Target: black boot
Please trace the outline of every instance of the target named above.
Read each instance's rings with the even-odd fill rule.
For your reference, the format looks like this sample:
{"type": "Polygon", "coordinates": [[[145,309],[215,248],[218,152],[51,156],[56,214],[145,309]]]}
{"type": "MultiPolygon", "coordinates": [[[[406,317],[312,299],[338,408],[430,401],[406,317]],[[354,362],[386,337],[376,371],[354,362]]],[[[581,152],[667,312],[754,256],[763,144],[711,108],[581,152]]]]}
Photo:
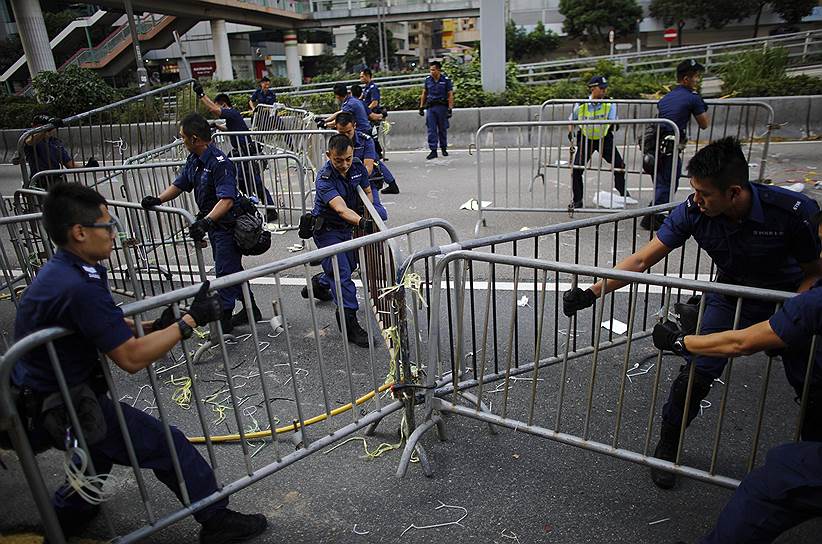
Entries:
{"type": "Polygon", "coordinates": [[[220,320],[221,327],[224,334],[228,334],[233,330],[234,326],[232,320],[232,315],[233,309],[225,309],[222,316],[220,320]]]}
{"type": "MultiPolygon", "coordinates": [[[[356,310],[350,309],[344,309],[347,337],[348,342],[352,343],[360,347],[366,348],[369,347],[369,338],[367,333],[358,322],[356,310]]],[[[341,330],[338,311],[335,315],[338,325],[341,330]]]]}
{"type": "MultiPolygon", "coordinates": [[[[311,279],[314,298],[321,301],[330,301],[333,299],[331,289],[320,284],[319,281],[320,274],[313,275],[311,279]]],[[[309,298],[307,285],[301,289],[301,296],[306,299],[309,298]]]]}
{"type": "MultiPolygon", "coordinates": [[[[679,441],[679,427],[675,425],[663,421],[659,441],[654,452],[654,457],[667,461],[674,462],[676,457],[679,441]]],[[[675,484],[677,480],[677,474],[656,468],[651,468],[651,476],[655,485],[663,489],[671,489],[675,484]]]]}
{"type": "Polygon", "coordinates": [[[432,149],[428,155],[427,154],[426,160],[436,159],[438,156],[436,149],[433,150],[432,149]]]}
{"type": "Polygon", "coordinates": [[[441,149],[443,157],[447,157],[449,154],[446,147],[442,147],[441,149]]]}
{"type": "Polygon", "coordinates": [[[268,208],[267,210],[266,208],[266,221],[269,223],[273,223],[277,221],[278,219],[278,213],[276,209],[272,208],[268,208]]]}
{"type": "Polygon", "coordinates": [[[394,182],[387,185],[381,192],[383,194],[399,194],[400,192],[398,185],[394,182]]]}
{"type": "Polygon", "coordinates": [[[203,524],[200,532],[199,543],[204,544],[224,544],[245,541],[264,532],[267,526],[267,519],[261,514],[243,514],[226,509],[217,513],[203,524]]]}
{"type": "MultiPolygon", "coordinates": [[[[242,310],[236,314],[232,315],[232,326],[235,327],[243,326],[248,324],[247,308],[243,306],[242,310]]],[[[261,311],[252,298],[252,310],[254,322],[262,321],[261,311]]]]}

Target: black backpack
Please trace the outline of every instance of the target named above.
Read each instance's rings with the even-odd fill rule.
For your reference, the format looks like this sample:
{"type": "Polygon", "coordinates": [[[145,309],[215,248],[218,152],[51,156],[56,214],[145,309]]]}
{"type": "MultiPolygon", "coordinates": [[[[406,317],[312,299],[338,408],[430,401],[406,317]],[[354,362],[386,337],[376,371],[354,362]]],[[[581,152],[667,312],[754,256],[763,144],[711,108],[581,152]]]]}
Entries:
{"type": "Polygon", "coordinates": [[[242,255],[259,255],[266,252],[271,246],[271,233],[263,228],[263,219],[259,211],[247,197],[241,194],[235,202],[235,221],[233,235],[235,241],[242,255]]]}

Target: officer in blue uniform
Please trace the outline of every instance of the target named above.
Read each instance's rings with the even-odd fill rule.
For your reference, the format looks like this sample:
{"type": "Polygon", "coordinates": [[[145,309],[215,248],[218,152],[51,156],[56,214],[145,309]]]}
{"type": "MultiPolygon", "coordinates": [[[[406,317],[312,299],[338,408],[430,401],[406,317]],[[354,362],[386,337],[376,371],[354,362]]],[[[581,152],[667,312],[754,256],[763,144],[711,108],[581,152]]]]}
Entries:
{"type": "MultiPolygon", "coordinates": [[[[812,362],[815,366],[801,430],[802,443],[781,445],[769,451],[764,465],[746,476],[720,515],[715,528],[700,541],[704,544],[770,543],[781,533],[796,525],[814,517],[822,516],[822,375],[818,371],[822,366],[822,345],[817,345],[812,362]]],[[[658,323],[652,335],[657,348],[681,354],[734,357],[766,350],[775,351],[781,355],[788,379],[801,399],[813,335],[822,334],[822,282],[817,282],[813,288],[789,300],[769,319],[740,330],[721,332],[702,336],[686,335],[671,322],[658,323]]]]}
{"type": "MultiPolygon", "coordinates": [[[[675,187],[678,187],[682,163],[681,153],[688,139],[687,130],[692,115],[701,129],[706,129],[710,123],[710,117],[705,103],[699,93],[699,88],[704,67],[692,59],[681,62],[677,67],[676,74],[678,85],[662,98],[657,105],[659,118],[668,119],[675,123],[680,133],[680,142],[665,141],[666,133],[662,132],[659,137],[660,149],[659,157],[655,165],[655,190],[654,205],[670,202],[671,173],[673,163],[676,159],[676,172],[675,187]]],[[[649,230],[656,230],[661,226],[664,216],[645,216],[641,223],[642,228],[649,230]]]]}
{"type": "MultiPolygon", "coordinates": [[[[261,161],[241,161],[236,169],[236,175],[239,189],[246,195],[254,195],[260,202],[264,201],[266,205],[266,221],[271,222],[276,222],[278,215],[273,197],[263,183],[261,169],[261,161]]],[[[240,112],[233,107],[230,97],[225,94],[218,94],[213,101],[207,96],[199,82],[193,83],[193,89],[209,112],[225,121],[225,125],[217,125],[217,129],[232,132],[248,132],[248,127],[240,112]]],[[[248,136],[233,135],[228,137],[233,150],[229,151],[229,157],[245,157],[259,155],[258,145],[248,136]]]]}
{"type": "MultiPolygon", "coordinates": [[[[61,183],[53,186],[44,200],[43,219],[46,230],[58,249],[26,290],[18,308],[15,324],[15,339],[19,340],[40,329],[57,326],[75,331],[54,341],[54,348],[81,424],[91,460],[98,475],[110,473],[114,464],[131,466],[113,402],[109,397],[97,354],[104,353],[120,368],[132,374],[144,369],[166,353],[182,339],[191,337],[194,328],[219,318],[220,310],[216,296],[208,294],[208,282],[204,283],[185,315],[177,321],[169,307],[158,320],[144,323],[146,336],[135,338],[133,321],[126,319],[109,292],[106,269],[98,262],[109,258],[113,248],[114,225],[105,200],[98,192],[78,184],[61,183]]],[[[36,453],[54,447],[66,450],[66,408],[52,401],[60,396],[57,378],[45,346],[24,354],[12,370],[12,383],[32,447],[36,453]]],[[[180,492],[162,424],[157,419],[126,403],[119,403],[140,468],[153,470],[156,476],[180,498],[180,492]]],[[[202,524],[200,543],[224,543],[244,540],[262,532],[268,524],[262,514],[244,515],[227,509],[227,498],[197,511],[193,516],[202,524]]],[[[170,429],[187,491],[192,502],[200,501],[219,490],[211,467],[175,426],[170,429]]],[[[53,503],[65,536],[80,534],[100,509],[84,501],[67,483],[54,494],[53,503]]],[[[80,434],[69,425],[70,442],[80,434]]]]}
{"type": "Polygon", "coordinates": [[[341,109],[333,114],[325,118],[325,126],[333,129],[337,114],[343,112],[348,112],[353,116],[357,127],[357,131],[367,134],[371,132],[369,117],[366,108],[361,100],[351,95],[344,84],[335,84],[333,90],[336,99],[341,105],[341,109]]]}
{"type": "MultiPolygon", "coordinates": [[[[357,226],[368,234],[373,230],[373,223],[356,212],[360,207],[357,187],[362,187],[369,198],[373,199],[368,172],[362,162],[354,157],[351,140],[346,135],[336,134],[329,139],[327,153],[328,160],[318,173],[315,183],[316,190],[314,206],[311,213],[314,219],[313,238],[319,249],[352,239],[352,227],[357,226]]],[[[356,296],[356,288],[350,276],[356,265],[356,257],[352,251],[338,256],[339,277],[348,341],[360,347],[368,347],[368,335],[358,322],[357,313],[359,306],[356,296]]],[[[340,297],[336,290],[332,259],[328,258],[322,260],[323,273],[312,278],[313,296],[320,300],[334,300],[339,307],[340,297]]],[[[308,299],[308,289],[304,288],[301,295],[308,299]]],[[[337,318],[339,326],[339,314],[335,313],[337,318]]]]}
{"type": "MultiPolygon", "coordinates": [[[[36,133],[28,137],[24,143],[24,155],[29,171],[29,180],[39,172],[47,170],[57,170],[61,168],[74,168],[78,166],[66,149],[64,144],[57,136],[57,128],[48,131],[36,133]]],[[[32,129],[47,124],[62,124],[60,119],[52,119],[45,115],[36,115],[32,123],[32,129]]],[[[40,187],[47,188],[54,184],[64,180],[63,176],[51,175],[39,180],[40,187]]],[[[14,164],[19,164],[19,157],[15,157],[14,164]]],[[[92,166],[97,166],[96,161],[92,166]]]]}
{"type": "Polygon", "coordinates": [[[276,95],[270,88],[270,79],[264,76],[259,81],[259,88],[254,91],[251,96],[248,104],[250,110],[254,110],[258,104],[271,105],[275,104],[277,100],[276,95]]]}
{"type": "MultiPolygon", "coordinates": [[[[143,207],[148,208],[173,200],[183,192],[193,191],[199,212],[189,231],[191,237],[199,242],[207,235],[211,244],[217,278],[243,270],[241,253],[233,238],[234,216],[233,206],[238,195],[235,168],[230,159],[211,143],[211,134],[207,119],[196,113],[192,113],[183,118],[180,128],[180,136],[190,153],[185,165],[173,183],[158,196],[146,196],[141,203],[143,207]]],[[[232,318],[232,313],[236,301],[243,301],[242,292],[238,285],[219,290],[223,313],[221,323],[223,332],[230,332],[234,326],[247,324],[247,312],[242,311],[232,318]]],[[[252,298],[252,310],[255,321],[261,320],[261,312],[252,298]]]]}
{"type": "Polygon", "coordinates": [[[423,90],[421,94],[419,112],[420,116],[426,116],[427,134],[428,145],[431,151],[425,159],[429,160],[437,158],[437,147],[441,148],[443,156],[448,156],[447,147],[447,132],[454,104],[453,85],[451,80],[441,72],[441,62],[433,61],[430,65],[430,75],[425,78],[423,90]]]}
{"type": "Polygon", "coordinates": [[[371,122],[371,135],[373,139],[378,156],[383,161],[387,160],[382,147],[379,141],[379,127],[384,118],[386,111],[380,106],[381,94],[379,88],[373,80],[373,75],[371,70],[367,68],[361,71],[359,77],[362,84],[362,92],[361,99],[369,114],[369,119],[371,122]]]}
{"type": "Polygon", "coordinates": [[[354,152],[354,157],[360,160],[365,166],[369,173],[374,205],[383,220],[387,220],[387,213],[380,201],[379,190],[385,182],[389,185],[381,191],[386,194],[399,194],[399,188],[393,175],[384,163],[379,160],[375,147],[375,142],[370,136],[356,131],[356,125],[351,114],[342,111],[336,118],[336,128],[339,133],[348,136],[352,141],[354,152]]]}
{"type": "MultiPolygon", "coordinates": [[[[814,218],[820,209],[814,201],[803,195],[780,188],[749,183],[748,164],[738,140],[728,137],[708,145],[695,154],[687,166],[694,193],[671,213],[652,241],[617,265],[617,269],[641,272],[652,266],[693,236],[700,248],[709,254],[717,268],[717,282],[790,291],[804,291],[821,276],[819,254],[822,249],[814,218]]],[[[690,364],[696,365],[691,401],[688,410],[688,424],[698,415],[700,403],[709,393],[713,380],[721,375],[727,362],[727,358],[698,356],[689,358],[672,384],[668,399],[664,407],[661,436],[653,456],[670,461],[675,459],[687,390],[690,364]]],[[[710,333],[733,328],[736,300],[719,295],[707,293],[701,331],[710,333]]],[[[564,313],[569,316],[592,305],[603,292],[602,281],[586,290],[574,288],[563,295],[564,313]]],[[[774,310],[773,304],[746,300],[742,306],[740,326],[744,327],[767,318],[774,310]]],[[[652,468],[652,478],[657,486],[667,489],[675,485],[675,475],[652,468]]],[[[607,292],[617,289],[624,283],[612,280],[607,282],[607,292]]]]}

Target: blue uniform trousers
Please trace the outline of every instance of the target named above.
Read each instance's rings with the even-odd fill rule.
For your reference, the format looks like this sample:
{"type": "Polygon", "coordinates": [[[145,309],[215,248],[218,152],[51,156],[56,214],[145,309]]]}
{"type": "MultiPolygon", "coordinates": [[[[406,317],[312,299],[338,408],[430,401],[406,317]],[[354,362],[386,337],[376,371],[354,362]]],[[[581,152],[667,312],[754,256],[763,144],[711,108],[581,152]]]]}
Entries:
{"type": "MultiPolygon", "coordinates": [[[[215,264],[215,270],[217,278],[243,270],[242,263],[242,256],[235,242],[231,231],[218,227],[208,233],[215,264]]],[[[242,301],[242,291],[240,285],[219,290],[218,293],[223,310],[233,310],[236,300],[242,301]]]]}
{"type": "MultiPolygon", "coordinates": [[[[125,403],[120,404],[139,467],[153,471],[157,478],[181,500],[181,496],[162,424],[159,420],[125,403]]],[[[191,502],[195,502],[210,495],[218,490],[213,471],[210,466],[179,429],[171,425],[171,433],[180,464],[181,471],[191,502]]],[[[89,447],[92,461],[98,475],[111,473],[113,465],[131,466],[122,434],[117,420],[113,401],[103,394],[98,397],[107,428],[106,438],[89,447]]],[[[92,506],[86,502],[67,485],[63,485],[55,493],[53,500],[54,507],[65,512],[90,510],[92,506]]],[[[217,511],[226,508],[229,499],[221,500],[197,512],[194,516],[196,520],[202,523],[206,521],[217,511]]],[[[49,440],[36,431],[31,440],[49,440]]]]}
{"type": "Polygon", "coordinates": [[[653,204],[656,205],[670,202],[671,196],[671,172],[673,160],[676,160],[676,177],[674,189],[678,189],[679,181],[681,174],[682,161],[680,153],[675,153],[671,155],[659,154],[656,166],[656,174],[654,178],[655,186],[655,194],[653,204]]]}
{"type": "MultiPolygon", "coordinates": [[[[352,272],[356,267],[356,258],[353,251],[337,255],[342,293],[343,307],[347,309],[357,310],[359,306],[356,295],[356,288],[351,277],[352,272]]],[[[326,247],[353,239],[351,229],[341,229],[323,230],[314,234],[314,240],[318,248],[326,247]]],[[[330,289],[335,303],[339,306],[339,299],[337,291],[332,262],[332,257],[322,259],[322,266],[323,272],[318,279],[320,284],[330,289]]]]}
{"type": "Polygon", "coordinates": [[[778,446],[769,451],[764,465],[747,475],[721,513],[713,530],[701,540],[701,544],[770,544],[779,534],[813,517],[822,516],[822,442],[803,442],[778,446]]]}
{"type": "Polygon", "coordinates": [[[449,121],[447,115],[448,108],[447,105],[432,105],[427,107],[426,117],[428,146],[432,150],[437,150],[438,147],[443,148],[447,148],[447,130],[449,127],[449,121]]]}

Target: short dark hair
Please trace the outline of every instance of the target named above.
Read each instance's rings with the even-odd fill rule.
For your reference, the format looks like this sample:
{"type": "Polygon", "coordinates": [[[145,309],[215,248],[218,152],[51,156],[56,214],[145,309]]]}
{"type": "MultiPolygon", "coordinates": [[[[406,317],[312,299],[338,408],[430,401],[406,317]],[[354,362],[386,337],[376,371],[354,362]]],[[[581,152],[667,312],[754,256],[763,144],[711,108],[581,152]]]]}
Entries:
{"type": "Polygon", "coordinates": [[[365,68],[361,70],[361,72],[369,77],[373,77],[372,71],[368,68],[365,68]]]}
{"type": "Polygon", "coordinates": [[[438,71],[442,69],[442,65],[440,61],[432,61],[431,63],[430,61],[430,66],[434,66],[437,67],[438,71]]]}
{"type": "Polygon", "coordinates": [[[362,95],[362,90],[361,86],[357,84],[353,84],[351,87],[351,93],[353,97],[358,98],[362,95]]]}
{"type": "Polygon", "coordinates": [[[355,120],[353,114],[349,112],[341,111],[343,112],[338,113],[335,119],[336,124],[341,125],[346,125],[350,124],[355,123],[355,120]]]}
{"type": "Polygon", "coordinates": [[[335,95],[335,96],[339,96],[342,97],[347,96],[348,93],[346,85],[341,83],[338,83],[333,86],[333,91],[335,95]]]}
{"type": "Polygon", "coordinates": [[[218,104],[224,104],[229,107],[233,107],[233,105],[230,98],[227,94],[223,93],[219,93],[221,94],[216,95],[214,99],[214,102],[218,104]]]}
{"type": "Polygon", "coordinates": [[[196,136],[204,141],[211,141],[212,137],[210,127],[207,120],[201,114],[194,112],[185,116],[180,123],[182,129],[185,134],[189,136],[196,136]]]}
{"type": "Polygon", "coordinates": [[[690,160],[687,166],[688,176],[708,181],[718,189],[724,192],[731,186],[736,185],[747,187],[749,183],[749,165],[739,142],[736,138],[729,136],[713,142],[699,150],[690,160]]]}
{"type": "Polygon", "coordinates": [[[32,122],[32,127],[42,126],[50,123],[51,119],[48,115],[42,114],[38,114],[33,117],[32,122]]]}
{"type": "Polygon", "coordinates": [[[677,65],[676,74],[677,81],[681,81],[685,77],[700,73],[705,71],[705,67],[694,59],[687,59],[682,61],[677,65]]]}
{"type": "Polygon", "coordinates": [[[53,184],[45,198],[43,206],[43,223],[50,238],[57,246],[64,246],[68,241],[68,231],[73,225],[85,223],[95,223],[102,215],[99,206],[107,204],[106,199],[96,191],[77,183],[64,183],[53,184]]]}
{"type": "Polygon", "coordinates": [[[265,77],[260,78],[259,83],[265,82],[269,82],[270,84],[270,79],[268,77],[264,76],[265,77]]]}
{"type": "Polygon", "coordinates": [[[346,136],[342,134],[336,134],[329,139],[327,149],[329,153],[333,152],[337,154],[345,153],[349,147],[353,147],[352,141],[346,136]]]}

